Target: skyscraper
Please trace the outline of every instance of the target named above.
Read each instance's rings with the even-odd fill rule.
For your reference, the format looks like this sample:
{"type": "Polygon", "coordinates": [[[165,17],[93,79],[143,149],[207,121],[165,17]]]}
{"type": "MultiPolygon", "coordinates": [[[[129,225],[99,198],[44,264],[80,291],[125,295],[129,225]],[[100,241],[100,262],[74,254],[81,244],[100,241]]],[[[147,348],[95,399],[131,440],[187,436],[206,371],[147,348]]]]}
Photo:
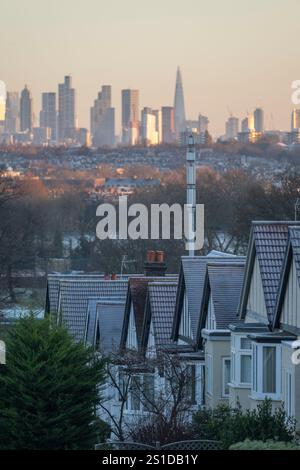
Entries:
{"type": "Polygon", "coordinates": [[[91,130],[93,146],[97,147],[104,146],[114,146],[115,142],[115,109],[111,107],[111,86],[105,85],[98,94],[97,98],[94,102],[94,104],[91,108],[91,130]]]}
{"type": "Polygon", "coordinates": [[[139,90],[134,90],[126,89],[122,91],[122,143],[125,145],[136,145],[139,141],[139,90]]]}
{"type": "Polygon", "coordinates": [[[291,132],[292,132],[296,131],[300,129],[300,109],[293,109],[291,117],[291,132]]]}
{"type": "Polygon", "coordinates": [[[74,139],[76,123],[75,112],[75,90],[72,86],[72,81],[70,76],[65,76],[64,83],[58,85],[58,140],[61,142],[74,139]]]}
{"type": "Polygon", "coordinates": [[[199,114],[198,119],[198,131],[200,134],[208,131],[208,127],[209,121],[208,117],[203,115],[199,114]]]}
{"type": "Polygon", "coordinates": [[[161,110],[157,109],[158,110],[152,110],[153,115],[154,113],[155,119],[155,129],[157,133],[158,144],[161,143],[162,139],[162,115],[161,110]]]}
{"type": "Polygon", "coordinates": [[[5,132],[10,133],[8,134],[13,134],[19,131],[19,119],[20,105],[19,92],[7,92],[6,99],[5,122],[5,132]]]}
{"type": "Polygon", "coordinates": [[[179,66],[177,70],[176,81],[175,91],[174,104],[174,118],[175,130],[176,138],[179,139],[181,132],[185,131],[186,120],[184,100],[184,95],[183,91],[182,78],[181,72],[179,66]]]}
{"type": "Polygon", "coordinates": [[[254,130],[257,132],[263,132],[264,130],[264,113],[263,109],[259,108],[256,108],[254,112],[254,130]]]}
{"type": "Polygon", "coordinates": [[[160,141],[160,125],[161,119],[160,112],[156,110],[154,112],[150,107],[146,107],[142,110],[141,117],[141,135],[142,143],[146,145],[157,145],[160,141]]]}
{"type": "Polygon", "coordinates": [[[230,116],[226,122],[225,127],[225,137],[227,140],[231,140],[236,139],[239,131],[239,119],[235,117],[231,116],[230,116]]]}
{"type": "Polygon", "coordinates": [[[175,137],[174,116],[174,108],[169,106],[165,106],[163,107],[162,108],[162,142],[167,144],[174,143],[175,137]]]}
{"type": "Polygon", "coordinates": [[[57,137],[56,135],[57,125],[56,99],[56,93],[52,92],[43,92],[42,95],[42,108],[40,114],[40,128],[51,128],[51,141],[55,141],[57,137]]]}
{"type": "Polygon", "coordinates": [[[249,114],[242,120],[241,127],[241,131],[244,132],[249,132],[254,130],[254,120],[253,115],[249,114]]]}
{"type": "Polygon", "coordinates": [[[26,84],[25,86],[21,93],[20,106],[20,131],[23,132],[31,132],[32,128],[32,100],[30,91],[27,86],[26,84]]]}

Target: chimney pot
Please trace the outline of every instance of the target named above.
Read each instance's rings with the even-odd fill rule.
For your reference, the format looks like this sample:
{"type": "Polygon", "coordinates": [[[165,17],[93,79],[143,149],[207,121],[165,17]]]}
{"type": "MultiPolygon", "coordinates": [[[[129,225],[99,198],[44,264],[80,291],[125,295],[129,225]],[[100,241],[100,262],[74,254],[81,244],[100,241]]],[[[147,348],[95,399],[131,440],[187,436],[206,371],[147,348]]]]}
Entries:
{"type": "Polygon", "coordinates": [[[164,261],[164,251],[156,251],[155,257],[155,261],[161,263],[165,262],[164,261]]]}
{"type": "Polygon", "coordinates": [[[164,258],[164,252],[162,251],[152,251],[148,250],[147,255],[146,261],[144,265],[145,276],[150,277],[148,276],[156,277],[165,276],[165,275],[167,268],[164,258]]]}
{"type": "Polygon", "coordinates": [[[154,262],[155,260],[155,251],[151,250],[148,250],[147,253],[147,262],[150,263],[154,262]]]}

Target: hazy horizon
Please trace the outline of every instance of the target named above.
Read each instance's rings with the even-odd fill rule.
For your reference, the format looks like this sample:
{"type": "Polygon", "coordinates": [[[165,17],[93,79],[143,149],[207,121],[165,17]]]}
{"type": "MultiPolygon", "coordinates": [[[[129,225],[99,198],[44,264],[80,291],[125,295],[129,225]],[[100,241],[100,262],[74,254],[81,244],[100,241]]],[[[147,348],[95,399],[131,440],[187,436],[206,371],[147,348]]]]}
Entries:
{"type": "Polygon", "coordinates": [[[291,82],[300,78],[298,63],[298,24],[300,4],[297,0],[252,0],[251,4],[235,0],[212,0],[209,4],[195,0],[164,0],[163,4],[157,0],[146,3],[136,0],[124,2],[113,0],[108,4],[102,0],[88,0],[75,4],[69,0],[54,0],[50,2],[29,0],[21,4],[16,0],[2,0],[0,43],[2,62],[0,80],[4,80],[8,91],[20,91],[27,84],[34,98],[34,111],[37,122],[40,109],[40,98],[43,91],[57,91],[57,85],[63,81],[64,75],[71,75],[77,94],[77,113],[79,127],[90,127],[89,116],[90,108],[102,85],[111,84],[113,104],[116,109],[116,132],[120,131],[121,88],[136,88],[140,90],[140,109],[144,106],[159,107],[173,104],[176,68],[180,65],[182,72],[187,118],[194,119],[201,113],[207,115],[210,121],[209,129],[213,135],[224,134],[224,123],[229,114],[228,107],[236,117],[241,118],[258,106],[264,107],[266,127],[287,130],[290,124],[290,113],[293,107],[291,100],[291,82]]]}

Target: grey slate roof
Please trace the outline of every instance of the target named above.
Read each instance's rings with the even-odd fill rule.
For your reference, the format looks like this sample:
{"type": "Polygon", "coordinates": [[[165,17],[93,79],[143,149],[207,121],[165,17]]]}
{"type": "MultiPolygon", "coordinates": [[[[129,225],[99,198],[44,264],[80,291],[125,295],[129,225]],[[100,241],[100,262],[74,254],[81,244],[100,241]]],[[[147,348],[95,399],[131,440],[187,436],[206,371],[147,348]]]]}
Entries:
{"type": "Polygon", "coordinates": [[[85,334],[85,342],[89,345],[96,347],[96,343],[99,339],[99,350],[102,354],[107,355],[111,353],[119,351],[121,334],[124,315],[125,303],[125,299],[119,299],[103,298],[99,299],[95,298],[90,298],[88,301],[87,316],[87,322],[85,334]]]}
{"type": "Polygon", "coordinates": [[[60,281],[66,279],[83,279],[90,278],[103,279],[104,276],[100,274],[95,275],[91,274],[64,274],[59,273],[55,274],[48,274],[47,279],[46,305],[46,313],[57,313],[59,296],[59,291],[60,281]]]}
{"type": "Polygon", "coordinates": [[[240,257],[214,251],[206,256],[195,256],[191,257],[187,256],[182,256],[181,261],[180,276],[177,295],[176,310],[174,321],[172,337],[176,340],[176,332],[179,328],[183,297],[183,292],[185,289],[188,301],[192,332],[195,340],[196,340],[200,311],[202,302],[207,263],[211,261],[225,261],[228,263],[241,261],[245,260],[245,257],[240,257]]]}
{"type": "Polygon", "coordinates": [[[150,329],[150,324],[152,320],[155,347],[158,349],[171,343],[171,333],[176,300],[177,282],[166,282],[162,281],[160,282],[150,282],[148,285],[148,292],[145,316],[143,327],[143,338],[142,345],[145,349],[147,345],[150,329]]]}
{"type": "Polygon", "coordinates": [[[293,253],[293,259],[294,259],[297,276],[298,282],[300,286],[300,227],[292,226],[293,227],[289,227],[289,237],[293,253]]]}
{"type": "Polygon", "coordinates": [[[278,290],[276,302],[275,311],[273,322],[273,328],[278,328],[280,325],[280,321],[281,311],[285,296],[286,288],[288,284],[289,274],[293,259],[294,261],[297,278],[300,287],[300,226],[288,226],[288,239],[286,252],[278,290]]]}
{"type": "Polygon", "coordinates": [[[213,304],[217,329],[227,329],[229,324],[233,324],[238,320],[237,313],[244,276],[245,263],[241,264],[219,264],[208,264],[207,269],[211,296],[213,304]]]}
{"type": "Polygon", "coordinates": [[[241,300],[240,310],[241,318],[245,318],[247,298],[249,291],[255,256],[256,255],[258,260],[261,276],[268,318],[270,323],[273,323],[277,296],[278,292],[288,239],[288,229],[289,225],[299,225],[300,223],[284,221],[275,222],[259,221],[252,222],[246,269],[246,272],[241,300]]]}
{"type": "Polygon", "coordinates": [[[120,280],[89,279],[65,279],[60,281],[59,300],[59,309],[60,319],[66,326],[76,340],[84,340],[88,299],[92,297],[105,298],[109,297],[113,300],[115,298],[120,298],[125,300],[126,296],[128,279],[120,280]]]}
{"type": "Polygon", "coordinates": [[[130,311],[132,306],[135,322],[138,345],[140,346],[141,342],[142,331],[146,306],[148,289],[148,284],[155,281],[160,282],[175,282],[177,285],[178,275],[172,275],[160,276],[142,276],[129,279],[125,310],[125,314],[121,340],[121,349],[125,348],[128,331],[130,311]]]}

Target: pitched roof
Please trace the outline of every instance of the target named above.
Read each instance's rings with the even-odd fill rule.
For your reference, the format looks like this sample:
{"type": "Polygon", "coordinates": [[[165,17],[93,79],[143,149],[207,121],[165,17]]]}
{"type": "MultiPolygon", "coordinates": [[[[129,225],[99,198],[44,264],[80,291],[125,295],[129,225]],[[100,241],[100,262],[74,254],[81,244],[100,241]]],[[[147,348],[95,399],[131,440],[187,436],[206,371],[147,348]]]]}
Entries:
{"type": "Polygon", "coordinates": [[[217,262],[213,263],[209,262],[207,265],[207,270],[205,284],[205,290],[201,307],[198,332],[198,339],[200,341],[201,331],[205,326],[209,301],[210,297],[213,304],[216,324],[216,328],[224,330],[228,328],[229,324],[233,324],[238,321],[237,313],[244,276],[245,262],[234,263],[222,262],[217,262]]]}
{"type": "Polygon", "coordinates": [[[292,260],[294,261],[297,279],[300,287],[300,226],[288,226],[288,239],[284,262],[281,274],[280,282],[277,295],[274,318],[273,321],[273,328],[279,327],[281,312],[284,300],[286,290],[288,283],[289,276],[292,260]]]}
{"type": "Polygon", "coordinates": [[[59,300],[59,309],[60,319],[66,326],[76,340],[84,340],[88,299],[92,297],[96,297],[100,298],[104,297],[113,299],[120,298],[125,300],[126,296],[128,280],[115,280],[93,279],[65,279],[60,281],[59,300]]]}
{"type": "Polygon", "coordinates": [[[297,276],[298,281],[300,286],[300,227],[294,226],[290,227],[289,228],[289,238],[293,252],[293,254],[295,265],[297,276]]]}
{"type": "Polygon", "coordinates": [[[91,279],[89,278],[103,279],[104,275],[100,274],[77,274],[73,273],[67,274],[55,273],[57,274],[48,274],[47,278],[46,301],[46,313],[57,313],[59,296],[59,291],[60,281],[66,279],[91,279]]]}
{"type": "Polygon", "coordinates": [[[121,334],[124,314],[125,303],[125,299],[119,299],[103,298],[99,299],[95,298],[88,298],[87,318],[85,336],[85,342],[91,346],[96,347],[97,339],[99,339],[99,350],[102,354],[107,355],[113,352],[119,351],[121,334]],[[99,338],[96,337],[99,333],[99,338]]]}
{"type": "Polygon", "coordinates": [[[228,263],[233,262],[237,262],[245,259],[246,258],[213,251],[206,256],[192,256],[194,257],[184,256],[181,259],[181,265],[180,270],[175,312],[172,333],[172,339],[177,340],[178,336],[184,293],[185,292],[188,300],[189,312],[191,320],[191,327],[194,338],[196,339],[200,312],[202,301],[205,279],[207,264],[211,261],[223,261],[228,263]]]}
{"type": "Polygon", "coordinates": [[[177,276],[171,275],[170,276],[158,277],[149,276],[147,277],[144,276],[139,278],[130,278],[128,283],[128,287],[125,310],[124,321],[121,340],[121,348],[125,348],[127,335],[128,331],[130,311],[131,311],[131,306],[132,304],[135,321],[136,331],[138,344],[140,347],[141,336],[145,309],[147,296],[148,284],[149,282],[160,281],[177,281],[177,276]]]}
{"type": "Polygon", "coordinates": [[[142,339],[142,348],[146,350],[150,331],[150,325],[152,320],[153,331],[155,344],[156,349],[165,346],[171,342],[171,333],[176,300],[177,282],[172,282],[162,281],[160,282],[150,282],[148,286],[148,291],[146,308],[143,326],[142,339]]]}
{"type": "Polygon", "coordinates": [[[253,221],[251,229],[245,276],[239,309],[240,317],[245,319],[247,303],[247,299],[250,287],[255,257],[256,255],[258,260],[268,318],[270,323],[273,323],[274,312],[276,301],[287,244],[288,236],[288,225],[299,225],[300,223],[284,221],[275,222],[261,221],[253,221]]]}

